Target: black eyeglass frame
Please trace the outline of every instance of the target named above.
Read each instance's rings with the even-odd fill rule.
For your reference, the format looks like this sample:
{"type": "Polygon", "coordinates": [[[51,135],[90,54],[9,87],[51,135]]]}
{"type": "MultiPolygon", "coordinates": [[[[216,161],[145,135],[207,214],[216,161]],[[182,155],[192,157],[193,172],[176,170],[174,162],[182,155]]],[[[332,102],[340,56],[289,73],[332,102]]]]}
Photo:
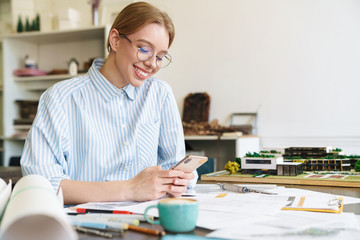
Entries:
{"type": "MultiPolygon", "coordinates": [[[[152,54],[149,58],[144,60],[140,59],[138,55],[139,53],[140,50],[141,52],[141,47],[138,46],[131,41],[125,34],[121,33],[119,33],[120,36],[125,38],[126,39],[134,46],[138,49],[137,56],[140,61],[144,61],[143,62],[148,60],[152,58],[154,54],[153,50],[154,49],[149,46],[146,47],[148,47],[152,50],[152,54]]],[[[161,59],[162,62],[162,59],[157,56],[156,57],[156,65],[161,68],[165,68],[166,67],[172,63],[172,58],[170,54],[167,54],[163,56],[168,60],[169,63],[168,64],[164,66],[161,63],[161,66],[158,65],[158,59],[161,59]]]]}

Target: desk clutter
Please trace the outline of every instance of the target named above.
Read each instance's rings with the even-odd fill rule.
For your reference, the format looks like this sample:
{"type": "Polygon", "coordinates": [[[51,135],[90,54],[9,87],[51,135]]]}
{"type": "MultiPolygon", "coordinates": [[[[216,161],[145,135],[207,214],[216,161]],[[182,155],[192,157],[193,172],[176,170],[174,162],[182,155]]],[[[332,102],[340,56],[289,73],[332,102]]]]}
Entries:
{"type": "MultiPolygon", "coordinates": [[[[163,228],[158,229],[157,236],[162,236],[161,240],[170,239],[272,239],[309,239],[313,239],[316,235],[317,239],[337,239],[341,236],[345,236],[345,239],[356,239],[360,231],[359,221],[355,214],[342,212],[344,204],[360,203],[360,199],[293,188],[288,188],[267,184],[233,184],[234,189],[248,189],[252,191],[233,191],[231,187],[223,189],[222,184],[197,184],[195,188],[186,192],[182,197],[189,200],[196,200],[198,204],[198,215],[196,226],[209,231],[206,237],[195,236],[193,231],[187,232],[168,231],[163,228]]],[[[169,201],[166,197],[160,200],[144,202],[99,202],[80,204],[75,208],[88,209],[96,209],[106,211],[128,211],[130,216],[137,216],[141,223],[144,219],[143,214],[154,217],[159,222],[171,222],[175,219],[170,220],[167,214],[161,213],[156,209],[151,209],[155,206],[160,206],[161,202],[169,201]]],[[[93,218],[99,215],[86,214],[79,217],[83,219],[88,215],[93,218]]],[[[68,214],[75,214],[74,208],[71,210],[67,208],[68,214]]],[[[116,217],[116,214],[107,214],[106,217],[116,217]]],[[[119,218],[126,218],[125,214],[119,218]]],[[[103,235],[106,231],[101,230],[103,235]]]]}
{"type": "Polygon", "coordinates": [[[20,179],[12,190],[11,179],[8,184],[0,179],[0,210],[1,214],[0,239],[7,240],[46,240],[50,239],[61,240],[74,240],[80,237],[77,233],[95,235],[101,239],[117,238],[126,238],[127,231],[134,231],[138,234],[152,235],[166,239],[293,239],[336,239],[358,239],[360,232],[359,218],[353,213],[343,212],[343,206],[347,204],[360,204],[360,198],[355,198],[293,188],[288,188],[267,184],[226,184],[197,184],[194,189],[189,190],[180,198],[163,198],[155,201],[139,202],[92,202],[64,208],[61,189],[56,193],[47,179],[38,175],[29,175],[20,179]],[[208,229],[208,234],[204,237],[194,235],[193,225],[186,225],[184,221],[191,223],[188,219],[192,219],[198,228],[208,229]],[[143,227],[146,221],[155,223],[155,225],[143,227]],[[179,221],[181,214],[191,218],[179,221]],[[186,211],[182,210],[184,205],[188,206],[186,211]]]}

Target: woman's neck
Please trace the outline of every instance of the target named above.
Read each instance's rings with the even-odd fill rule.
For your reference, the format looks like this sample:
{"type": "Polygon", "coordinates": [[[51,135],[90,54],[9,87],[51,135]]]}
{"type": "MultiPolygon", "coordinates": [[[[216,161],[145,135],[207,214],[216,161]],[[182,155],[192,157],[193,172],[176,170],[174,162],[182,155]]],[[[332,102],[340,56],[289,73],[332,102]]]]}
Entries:
{"type": "Polygon", "coordinates": [[[110,52],[108,57],[105,61],[104,65],[99,69],[99,72],[110,82],[115,86],[120,89],[127,85],[126,83],[122,83],[121,79],[122,79],[119,72],[115,62],[115,55],[111,52],[110,52]]]}

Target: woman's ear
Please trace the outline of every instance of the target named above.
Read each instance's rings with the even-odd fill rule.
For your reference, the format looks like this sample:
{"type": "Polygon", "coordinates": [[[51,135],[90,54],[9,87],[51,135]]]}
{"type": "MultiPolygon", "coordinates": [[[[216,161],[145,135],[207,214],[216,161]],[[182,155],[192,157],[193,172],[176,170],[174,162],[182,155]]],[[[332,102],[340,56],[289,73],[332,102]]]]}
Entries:
{"type": "Polygon", "coordinates": [[[109,34],[109,38],[108,36],[110,48],[109,51],[110,53],[110,50],[114,50],[112,51],[117,52],[117,48],[119,43],[118,41],[120,36],[119,35],[118,31],[115,29],[111,29],[110,33],[109,34]]]}

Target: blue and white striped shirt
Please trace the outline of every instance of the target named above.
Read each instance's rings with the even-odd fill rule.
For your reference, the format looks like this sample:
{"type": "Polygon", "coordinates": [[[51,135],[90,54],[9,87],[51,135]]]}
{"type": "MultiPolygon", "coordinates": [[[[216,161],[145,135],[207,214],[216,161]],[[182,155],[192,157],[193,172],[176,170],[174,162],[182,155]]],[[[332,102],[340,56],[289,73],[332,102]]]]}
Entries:
{"type": "MultiPolygon", "coordinates": [[[[153,78],[149,78],[139,87],[134,87],[129,84],[120,90],[102,76],[98,70],[104,63],[104,59],[97,58],[86,75],[59,82],[44,92],[40,99],[37,115],[27,137],[21,160],[21,164],[23,175],[32,174],[40,174],[49,179],[55,189],[57,189],[62,179],[67,179],[85,181],[106,181],[131,179],[145,168],[150,166],[161,165],[163,169],[168,169],[185,156],[184,136],[181,120],[174,96],[169,85],[163,81],[153,78]]],[[[197,174],[191,184],[195,185],[197,174]]]]}

